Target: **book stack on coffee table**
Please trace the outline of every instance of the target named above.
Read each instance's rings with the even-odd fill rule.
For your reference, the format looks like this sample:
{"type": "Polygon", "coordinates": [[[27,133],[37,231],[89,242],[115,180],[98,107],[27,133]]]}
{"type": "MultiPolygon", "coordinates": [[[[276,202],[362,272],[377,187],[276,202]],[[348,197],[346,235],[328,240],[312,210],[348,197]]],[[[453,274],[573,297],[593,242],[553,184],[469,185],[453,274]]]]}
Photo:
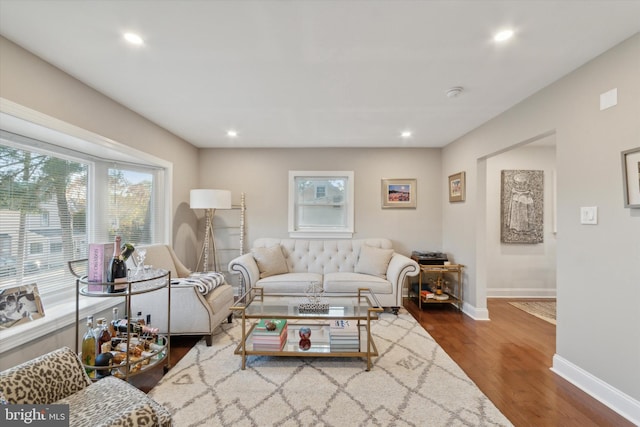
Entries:
{"type": "Polygon", "coordinates": [[[261,319],[255,327],[252,334],[253,346],[253,350],[258,351],[280,351],[287,341],[287,319],[261,319]]]}
{"type": "Polygon", "coordinates": [[[330,349],[333,351],[342,351],[347,352],[356,351],[360,351],[359,336],[358,324],[356,320],[332,320],[330,326],[330,349]]]}

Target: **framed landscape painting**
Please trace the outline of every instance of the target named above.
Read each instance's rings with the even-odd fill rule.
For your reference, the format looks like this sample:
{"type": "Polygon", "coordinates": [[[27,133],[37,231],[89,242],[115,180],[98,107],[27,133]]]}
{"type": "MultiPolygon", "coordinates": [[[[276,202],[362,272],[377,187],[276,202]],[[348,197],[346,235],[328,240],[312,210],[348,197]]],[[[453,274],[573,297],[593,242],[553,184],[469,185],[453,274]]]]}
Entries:
{"type": "Polygon", "coordinates": [[[416,179],[382,179],[382,208],[416,208],[417,204],[416,197],[417,183],[416,179]]]}

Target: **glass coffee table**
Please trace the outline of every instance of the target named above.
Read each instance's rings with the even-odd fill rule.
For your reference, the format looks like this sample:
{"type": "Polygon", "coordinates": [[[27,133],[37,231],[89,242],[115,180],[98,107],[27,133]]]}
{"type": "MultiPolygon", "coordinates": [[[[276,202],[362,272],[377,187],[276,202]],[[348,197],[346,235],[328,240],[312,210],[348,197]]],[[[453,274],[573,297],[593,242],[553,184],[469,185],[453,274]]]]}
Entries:
{"type": "Polygon", "coordinates": [[[372,368],[372,358],[379,355],[371,334],[371,320],[378,320],[378,314],[384,311],[373,292],[366,288],[359,289],[357,295],[349,296],[326,296],[321,298],[321,303],[314,307],[308,305],[306,297],[299,295],[274,295],[264,294],[263,288],[257,287],[251,289],[237,300],[235,304],[230,310],[242,312],[242,335],[240,343],[234,352],[242,357],[242,369],[246,368],[247,356],[256,355],[310,357],[357,357],[366,358],[366,371],[372,368]],[[277,331],[272,333],[270,344],[264,345],[265,328],[264,324],[274,320],[279,321],[286,320],[286,331],[281,334],[280,343],[272,335],[279,336],[277,331]],[[344,330],[344,325],[348,325],[349,332],[344,330]]]}

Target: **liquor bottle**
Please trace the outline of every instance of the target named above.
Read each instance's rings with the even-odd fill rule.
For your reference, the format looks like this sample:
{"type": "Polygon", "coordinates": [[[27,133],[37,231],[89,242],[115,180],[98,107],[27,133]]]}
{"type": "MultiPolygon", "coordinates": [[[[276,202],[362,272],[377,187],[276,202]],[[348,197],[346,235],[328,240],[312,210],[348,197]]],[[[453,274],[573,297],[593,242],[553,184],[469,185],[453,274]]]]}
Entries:
{"type": "MultiPolygon", "coordinates": [[[[93,330],[93,317],[88,315],[87,322],[87,331],[84,336],[82,342],[82,360],[84,365],[95,366],[96,350],[96,337],[93,330]]],[[[85,367],[85,371],[86,371],[90,378],[95,378],[95,370],[85,367]]]]}
{"type": "Polygon", "coordinates": [[[118,308],[114,307],[112,311],[113,315],[112,320],[109,325],[109,331],[112,338],[116,338],[118,334],[117,326],[118,316],[118,308]]]}
{"type": "Polygon", "coordinates": [[[107,282],[114,283],[107,286],[107,293],[113,293],[122,292],[127,289],[127,270],[125,262],[122,258],[121,251],[121,237],[116,235],[115,239],[114,252],[109,264],[107,271],[107,282]]]}
{"type": "Polygon", "coordinates": [[[98,336],[97,343],[97,353],[100,354],[111,351],[111,335],[104,320],[101,324],[101,329],[98,336]]]}

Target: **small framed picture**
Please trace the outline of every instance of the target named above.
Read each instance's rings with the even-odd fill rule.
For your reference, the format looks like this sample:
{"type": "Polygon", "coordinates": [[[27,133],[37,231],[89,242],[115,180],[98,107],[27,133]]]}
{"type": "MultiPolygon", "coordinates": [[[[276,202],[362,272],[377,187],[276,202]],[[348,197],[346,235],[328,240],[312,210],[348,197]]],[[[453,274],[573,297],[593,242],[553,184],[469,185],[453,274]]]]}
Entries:
{"type": "Polygon", "coordinates": [[[382,179],[382,208],[416,208],[417,204],[416,196],[417,190],[417,183],[416,179],[382,179]]]}
{"type": "Polygon", "coordinates": [[[465,172],[460,172],[449,176],[449,202],[460,202],[465,200],[465,172]]]}
{"type": "Polygon", "coordinates": [[[44,311],[36,283],[28,285],[0,288],[0,330],[28,322],[32,320],[38,319],[44,316],[44,311]]]}
{"type": "Polygon", "coordinates": [[[623,177],[624,205],[628,208],[640,208],[640,147],[628,150],[622,152],[622,167],[623,177]]]}

